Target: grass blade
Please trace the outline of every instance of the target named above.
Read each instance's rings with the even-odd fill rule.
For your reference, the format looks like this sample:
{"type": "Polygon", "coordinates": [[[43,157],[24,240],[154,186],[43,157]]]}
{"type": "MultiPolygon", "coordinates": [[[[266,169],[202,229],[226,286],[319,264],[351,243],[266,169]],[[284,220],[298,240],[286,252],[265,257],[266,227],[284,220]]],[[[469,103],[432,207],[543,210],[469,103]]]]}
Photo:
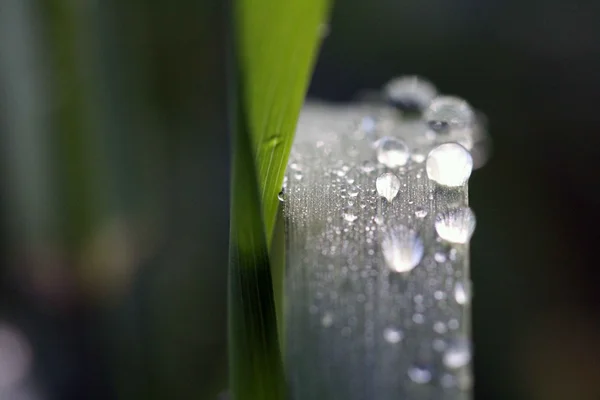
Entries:
{"type": "Polygon", "coordinates": [[[328,8],[329,0],[295,0],[284,2],[265,0],[234,0],[233,7],[235,66],[235,89],[240,91],[233,96],[233,156],[229,280],[229,321],[230,389],[234,399],[283,399],[285,395],[285,381],[279,345],[276,306],[269,257],[269,249],[278,209],[277,194],[280,190],[298,116],[303,103],[320,37],[320,28],[328,8]]]}

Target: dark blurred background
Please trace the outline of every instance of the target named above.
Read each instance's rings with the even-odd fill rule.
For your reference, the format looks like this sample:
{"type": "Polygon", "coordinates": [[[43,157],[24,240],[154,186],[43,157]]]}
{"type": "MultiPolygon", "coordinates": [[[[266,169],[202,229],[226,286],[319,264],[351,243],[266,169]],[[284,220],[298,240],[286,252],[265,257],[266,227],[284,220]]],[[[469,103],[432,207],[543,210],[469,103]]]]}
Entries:
{"type": "MultiPolygon", "coordinates": [[[[4,0],[0,2],[0,197],[2,234],[0,288],[0,399],[214,398],[226,387],[225,308],[228,219],[229,155],[225,90],[225,5],[221,0],[128,1],[4,0]]],[[[471,203],[479,219],[472,243],[472,273],[474,284],[475,395],[479,400],[600,399],[600,250],[596,249],[600,219],[600,171],[596,162],[600,157],[600,6],[597,2],[539,0],[338,0],[310,89],[310,96],[333,101],[351,101],[359,90],[380,88],[392,76],[415,73],[429,78],[442,92],[462,96],[488,116],[494,151],[488,165],[472,174],[470,189],[471,203]]]]}

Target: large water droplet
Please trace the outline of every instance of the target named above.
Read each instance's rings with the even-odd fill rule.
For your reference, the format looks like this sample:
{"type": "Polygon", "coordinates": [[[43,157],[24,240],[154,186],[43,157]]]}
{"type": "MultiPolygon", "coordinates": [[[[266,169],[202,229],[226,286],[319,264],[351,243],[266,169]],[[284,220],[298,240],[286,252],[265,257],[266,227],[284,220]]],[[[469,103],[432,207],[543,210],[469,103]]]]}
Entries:
{"type": "Polygon", "coordinates": [[[400,182],[396,175],[392,173],[385,173],[377,178],[376,183],[376,188],[379,195],[385,198],[390,202],[395,198],[399,190],[400,186],[400,182]]]}
{"type": "Polygon", "coordinates": [[[401,341],[403,337],[403,333],[399,330],[394,328],[386,328],[383,333],[384,339],[388,342],[393,344],[397,343],[401,341]]]}
{"type": "Polygon", "coordinates": [[[406,144],[401,140],[391,137],[383,137],[377,141],[377,160],[389,168],[396,168],[405,165],[408,161],[410,157],[410,153],[406,144]]]}
{"type": "Polygon", "coordinates": [[[414,382],[418,384],[425,384],[431,381],[432,377],[432,374],[430,370],[424,367],[418,366],[414,366],[409,368],[408,373],[409,378],[414,382]]]}
{"type": "Polygon", "coordinates": [[[424,249],[422,241],[416,232],[404,226],[401,225],[386,232],[381,245],[383,254],[386,262],[391,269],[397,272],[402,273],[410,271],[418,265],[422,258],[424,249]]]}
{"type": "Polygon", "coordinates": [[[427,107],[437,94],[436,87],[426,80],[416,76],[404,76],[392,80],[386,84],[384,90],[385,94],[389,101],[401,109],[407,111],[421,111],[427,107]]]}
{"type": "Polygon", "coordinates": [[[471,173],[473,165],[473,161],[469,152],[463,147],[456,143],[445,143],[435,148],[429,153],[426,163],[426,170],[429,178],[441,185],[452,187],[461,186],[467,181],[471,173]]]}
{"type": "Polygon", "coordinates": [[[443,357],[443,362],[446,367],[450,369],[457,369],[468,365],[471,359],[471,351],[469,342],[463,338],[455,339],[446,350],[443,357]]]}
{"type": "Polygon", "coordinates": [[[464,284],[461,282],[457,282],[454,288],[454,296],[457,303],[463,305],[470,303],[471,296],[470,283],[468,282],[464,284]]]}
{"type": "Polygon", "coordinates": [[[476,223],[475,215],[470,208],[465,207],[463,208],[458,208],[440,213],[436,216],[435,223],[435,229],[440,238],[449,242],[456,243],[467,243],[470,239],[475,229],[476,223]]]}
{"type": "Polygon", "coordinates": [[[473,110],[467,102],[457,97],[449,96],[441,96],[434,99],[424,113],[424,118],[432,129],[438,132],[446,132],[453,129],[461,129],[472,124],[475,117],[473,110]]]}

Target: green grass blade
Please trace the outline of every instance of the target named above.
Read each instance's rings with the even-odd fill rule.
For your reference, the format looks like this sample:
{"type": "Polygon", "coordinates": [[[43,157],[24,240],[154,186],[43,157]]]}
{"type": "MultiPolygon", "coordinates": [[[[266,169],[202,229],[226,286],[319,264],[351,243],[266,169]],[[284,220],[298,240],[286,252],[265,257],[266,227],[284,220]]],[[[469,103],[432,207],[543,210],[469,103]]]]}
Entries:
{"type": "Polygon", "coordinates": [[[269,248],[278,210],[277,194],[280,190],[298,116],[304,99],[321,35],[321,28],[330,0],[233,0],[235,89],[240,91],[233,96],[233,153],[229,283],[229,322],[230,390],[234,400],[279,400],[285,398],[286,388],[278,336],[276,305],[269,255],[269,248]]]}
{"type": "Polygon", "coordinates": [[[280,190],[298,116],[305,96],[317,50],[322,36],[322,26],[330,6],[330,0],[236,0],[234,14],[237,23],[238,58],[242,88],[243,105],[247,111],[247,119],[258,179],[267,242],[270,242],[276,219],[278,204],[277,195],[280,190]]]}

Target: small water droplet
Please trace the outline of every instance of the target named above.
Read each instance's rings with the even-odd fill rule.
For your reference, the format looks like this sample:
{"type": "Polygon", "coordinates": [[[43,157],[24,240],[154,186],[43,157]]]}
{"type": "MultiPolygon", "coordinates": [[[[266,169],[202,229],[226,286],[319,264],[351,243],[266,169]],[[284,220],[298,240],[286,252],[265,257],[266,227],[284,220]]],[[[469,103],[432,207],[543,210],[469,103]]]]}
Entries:
{"type": "Polygon", "coordinates": [[[464,305],[469,303],[471,298],[470,287],[470,283],[463,284],[462,282],[457,282],[454,288],[454,296],[457,303],[461,305],[464,305]]]}
{"type": "Polygon", "coordinates": [[[397,343],[401,341],[403,337],[403,333],[399,330],[394,328],[386,328],[383,333],[384,339],[388,342],[393,344],[397,343]]]}
{"type": "Polygon", "coordinates": [[[421,219],[426,217],[428,215],[428,211],[426,210],[422,207],[417,207],[415,211],[415,215],[416,217],[421,219]]]}
{"type": "Polygon", "coordinates": [[[429,153],[426,163],[426,170],[429,178],[441,185],[452,187],[462,186],[467,181],[471,174],[473,165],[473,161],[469,152],[462,146],[456,143],[445,143],[435,148],[429,153]]]}
{"type": "Polygon", "coordinates": [[[379,215],[378,215],[374,217],[374,222],[378,225],[379,225],[383,224],[384,220],[383,216],[379,215]]]}
{"type": "Polygon", "coordinates": [[[467,243],[470,239],[475,229],[476,223],[475,215],[470,208],[466,207],[462,208],[458,208],[437,214],[435,221],[435,229],[440,238],[452,243],[467,243]]]}
{"type": "Polygon", "coordinates": [[[459,98],[451,96],[441,96],[434,99],[424,113],[424,117],[431,129],[437,132],[447,132],[453,129],[461,129],[472,124],[475,118],[473,110],[467,102],[459,98]]]}
{"type": "Polygon", "coordinates": [[[384,173],[377,178],[376,183],[376,188],[379,195],[385,198],[389,203],[396,197],[400,188],[400,182],[397,176],[392,173],[384,173]]]}
{"type": "Polygon", "coordinates": [[[440,321],[436,322],[435,322],[433,326],[434,331],[439,334],[443,334],[447,332],[447,328],[445,323],[440,321]]]}
{"type": "Polygon", "coordinates": [[[424,247],[421,239],[416,232],[404,226],[400,225],[394,229],[391,229],[386,233],[381,245],[382,251],[386,262],[391,269],[397,272],[402,273],[410,271],[418,265],[423,256],[424,247]]]}
{"type": "Polygon", "coordinates": [[[282,190],[279,192],[278,197],[279,201],[283,202],[284,200],[285,202],[285,191],[282,187],[282,190]]]}
{"type": "Polygon", "coordinates": [[[376,168],[374,164],[368,161],[365,161],[362,166],[361,168],[363,172],[368,173],[369,173],[375,170],[375,168],[376,168]]]}
{"type": "Polygon", "coordinates": [[[446,293],[440,290],[436,290],[434,294],[434,298],[437,300],[444,300],[446,297],[446,293]]]}
{"type": "Polygon", "coordinates": [[[389,101],[399,108],[405,111],[421,111],[428,106],[437,94],[437,91],[433,84],[422,78],[415,76],[405,76],[396,78],[387,83],[384,89],[385,94],[389,101]]]}
{"type": "Polygon", "coordinates": [[[424,367],[418,366],[413,366],[409,368],[408,373],[409,378],[414,382],[418,384],[425,384],[431,381],[432,377],[432,374],[430,370],[424,367]]]}
{"type": "Polygon", "coordinates": [[[298,172],[297,171],[294,175],[294,178],[297,180],[301,180],[303,176],[302,173],[298,172]]]}
{"type": "Polygon", "coordinates": [[[398,139],[391,137],[383,137],[377,141],[377,160],[382,164],[389,168],[396,168],[405,165],[408,161],[410,154],[408,148],[404,142],[398,139]]]}
{"type": "Polygon", "coordinates": [[[359,217],[354,214],[350,212],[344,212],[343,217],[345,220],[351,223],[355,221],[355,220],[359,217]]]}
{"type": "Polygon", "coordinates": [[[448,322],[448,328],[451,330],[455,330],[459,328],[459,321],[456,319],[450,319],[448,322]]]}
{"type": "Polygon", "coordinates": [[[446,367],[450,369],[456,369],[461,368],[469,364],[471,360],[471,351],[469,342],[465,338],[460,338],[455,340],[449,345],[444,354],[443,358],[443,362],[446,367]]]}
{"type": "Polygon", "coordinates": [[[413,315],[412,319],[415,324],[423,324],[425,320],[423,314],[417,313],[413,315]]]}
{"type": "Polygon", "coordinates": [[[446,342],[443,339],[437,338],[432,341],[432,348],[436,351],[441,352],[445,350],[447,346],[446,342]]]}
{"type": "Polygon", "coordinates": [[[352,197],[356,197],[359,193],[359,192],[358,188],[354,187],[350,187],[347,191],[348,196],[352,197]]]}
{"type": "Polygon", "coordinates": [[[333,316],[331,313],[327,312],[322,316],[321,323],[323,327],[330,327],[333,323],[333,316]]]}
{"type": "Polygon", "coordinates": [[[446,254],[440,251],[439,251],[434,254],[434,258],[436,262],[441,263],[445,262],[447,259],[446,254]]]}
{"type": "Polygon", "coordinates": [[[417,163],[421,163],[425,161],[426,157],[427,156],[419,151],[416,151],[412,153],[411,158],[413,162],[417,163]]]}

